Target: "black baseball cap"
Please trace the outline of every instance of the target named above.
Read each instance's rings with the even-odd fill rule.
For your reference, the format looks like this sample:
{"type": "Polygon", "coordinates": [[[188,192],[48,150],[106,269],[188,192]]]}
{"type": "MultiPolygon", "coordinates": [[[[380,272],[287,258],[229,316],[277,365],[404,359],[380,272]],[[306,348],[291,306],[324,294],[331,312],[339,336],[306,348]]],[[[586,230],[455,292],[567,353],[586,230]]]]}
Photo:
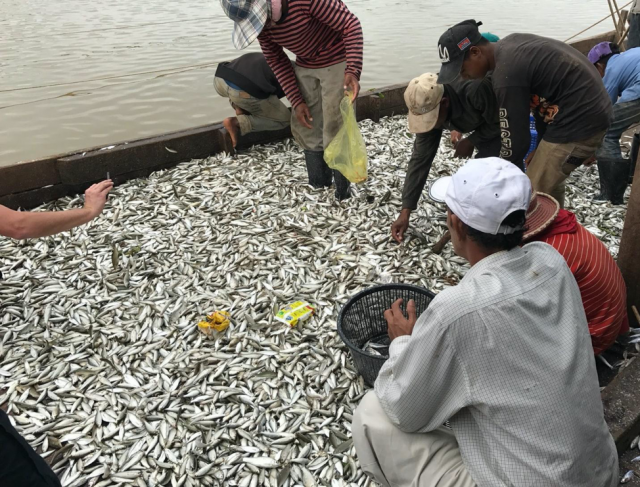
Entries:
{"type": "Polygon", "coordinates": [[[466,51],[472,46],[476,45],[483,37],[477,28],[483,23],[471,19],[459,23],[448,29],[440,38],[438,44],[438,50],[442,66],[438,78],[438,84],[448,84],[454,81],[459,74],[463,64],[466,51]]]}

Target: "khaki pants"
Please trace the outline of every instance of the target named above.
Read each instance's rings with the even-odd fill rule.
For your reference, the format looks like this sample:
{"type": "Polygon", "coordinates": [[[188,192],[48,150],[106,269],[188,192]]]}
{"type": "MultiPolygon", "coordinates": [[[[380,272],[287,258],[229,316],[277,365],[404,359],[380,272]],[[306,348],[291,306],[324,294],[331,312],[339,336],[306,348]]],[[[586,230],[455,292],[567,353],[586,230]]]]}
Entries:
{"type": "Polygon", "coordinates": [[[312,151],[323,151],[333,139],[342,125],[342,119],[339,106],[341,100],[344,96],[344,74],[346,66],[346,61],[338,64],[324,68],[312,69],[295,66],[295,72],[300,90],[305,102],[309,108],[313,120],[309,129],[301,125],[293,112],[291,122],[291,129],[295,139],[304,149],[312,151]]]}
{"type": "Polygon", "coordinates": [[[216,77],[214,80],[214,86],[219,95],[229,99],[230,103],[242,109],[251,115],[238,115],[237,117],[241,135],[253,132],[277,130],[285,128],[289,125],[291,117],[291,111],[274,94],[266,99],[258,99],[243,91],[239,91],[232,88],[221,78],[216,77]]]}
{"type": "Polygon", "coordinates": [[[560,144],[548,142],[543,139],[540,143],[527,169],[527,174],[531,181],[534,190],[551,195],[560,203],[561,208],[564,208],[565,179],[587,159],[594,155],[603,140],[605,133],[604,131],[595,136],[578,142],[560,144]]]}
{"type": "Polygon", "coordinates": [[[384,487],[476,487],[475,483],[469,474],[462,460],[457,442],[451,430],[443,426],[432,432],[411,434],[402,432],[391,423],[382,408],[374,392],[370,391],[363,398],[355,412],[352,427],[352,436],[362,470],[370,477],[384,487]]]}

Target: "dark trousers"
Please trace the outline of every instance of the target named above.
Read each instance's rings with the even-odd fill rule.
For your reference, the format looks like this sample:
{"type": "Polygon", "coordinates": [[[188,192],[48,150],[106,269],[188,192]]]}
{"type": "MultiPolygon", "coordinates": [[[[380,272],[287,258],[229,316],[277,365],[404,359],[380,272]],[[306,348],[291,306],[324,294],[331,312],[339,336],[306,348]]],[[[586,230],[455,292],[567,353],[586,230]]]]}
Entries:
{"type": "Polygon", "coordinates": [[[4,411],[0,410],[0,486],[5,487],[61,487],[60,480],[46,463],[19,434],[11,424],[8,417],[4,411]]]}
{"type": "Polygon", "coordinates": [[[630,25],[627,42],[627,49],[635,48],[640,46],[640,14],[629,14],[629,23],[630,25]]]}
{"type": "Polygon", "coordinates": [[[620,144],[620,139],[623,133],[633,124],[640,122],[640,98],[629,102],[621,103],[616,103],[613,107],[613,120],[610,127],[605,136],[601,146],[596,153],[597,159],[613,159],[617,160],[622,158],[620,144]]]}

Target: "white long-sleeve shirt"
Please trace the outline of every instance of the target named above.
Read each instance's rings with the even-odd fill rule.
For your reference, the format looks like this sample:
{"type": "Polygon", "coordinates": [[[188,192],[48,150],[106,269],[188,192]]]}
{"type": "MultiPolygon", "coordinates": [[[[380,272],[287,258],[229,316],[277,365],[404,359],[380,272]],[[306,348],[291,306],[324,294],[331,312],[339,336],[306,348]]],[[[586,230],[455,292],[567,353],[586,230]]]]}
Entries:
{"type": "Polygon", "coordinates": [[[459,445],[463,461],[479,487],[533,486],[538,487],[605,487],[617,485],[618,461],[615,445],[605,422],[590,337],[578,287],[562,256],[549,245],[537,242],[519,248],[494,254],[475,264],[457,286],[441,292],[419,318],[411,336],[398,337],[391,343],[389,359],[382,368],[375,384],[375,391],[386,414],[397,427],[406,432],[426,432],[436,429],[449,419],[459,445]]]}

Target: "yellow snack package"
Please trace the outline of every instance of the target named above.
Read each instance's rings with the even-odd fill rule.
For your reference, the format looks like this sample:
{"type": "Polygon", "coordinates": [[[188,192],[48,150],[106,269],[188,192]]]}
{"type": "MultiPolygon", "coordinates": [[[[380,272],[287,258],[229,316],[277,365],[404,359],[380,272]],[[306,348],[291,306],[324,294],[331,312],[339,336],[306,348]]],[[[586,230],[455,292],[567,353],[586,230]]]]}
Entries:
{"type": "Polygon", "coordinates": [[[199,330],[207,335],[211,335],[211,329],[208,321],[200,321],[198,324],[198,326],[199,330]]]}
{"type": "Polygon", "coordinates": [[[219,332],[223,331],[229,327],[230,323],[230,314],[225,311],[216,311],[207,317],[207,321],[209,322],[210,328],[212,328],[219,332]]]}
{"type": "Polygon", "coordinates": [[[343,122],[342,126],[334,138],[324,150],[324,159],[329,167],[339,171],[350,181],[354,183],[359,183],[367,180],[367,156],[365,143],[359,129],[357,122],[354,108],[351,102],[351,96],[347,95],[341,101],[340,106],[343,122]]]}
{"type": "Polygon", "coordinates": [[[224,331],[229,327],[230,323],[230,314],[225,311],[215,311],[215,312],[207,316],[205,320],[199,322],[198,327],[201,331],[207,335],[211,335],[213,332],[213,330],[220,332],[224,331]]]}
{"type": "Polygon", "coordinates": [[[305,301],[297,301],[284,307],[275,315],[275,319],[289,325],[289,326],[294,327],[299,323],[301,323],[309,319],[315,313],[315,307],[305,301]]]}

